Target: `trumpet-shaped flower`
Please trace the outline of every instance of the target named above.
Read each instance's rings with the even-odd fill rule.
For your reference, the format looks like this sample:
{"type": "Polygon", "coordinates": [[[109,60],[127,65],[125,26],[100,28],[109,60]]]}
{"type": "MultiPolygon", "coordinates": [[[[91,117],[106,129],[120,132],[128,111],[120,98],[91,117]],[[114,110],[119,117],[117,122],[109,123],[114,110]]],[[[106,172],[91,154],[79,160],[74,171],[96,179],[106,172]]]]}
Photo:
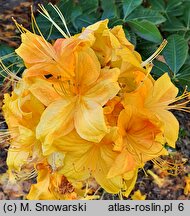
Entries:
{"type": "MultiPolygon", "coordinates": [[[[78,134],[84,139],[95,142],[99,142],[108,131],[105,121],[102,108],[108,100],[114,97],[118,92],[120,88],[119,87],[117,81],[119,73],[119,69],[106,69],[108,68],[101,69],[97,58],[92,50],[88,47],[82,48],[79,43],[76,54],[75,78],[67,81],[61,79],[57,79],[57,85],[53,83],[51,88],[46,88],[46,95],[53,95],[48,91],[56,91],[61,96],[60,99],[53,101],[45,110],[42,115],[39,123],[37,127],[37,138],[43,142],[43,150],[44,154],[48,154],[48,151],[51,151],[51,145],[54,139],[67,134],[75,128],[78,134]]],[[[44,100],[44,94],[39,93],[38,98],[42,103],[44,100]]],[[[35,89],[36,95],[38,90],[36,86],[35,89]]]]}
{"type": "Polygon", "coordinates": [[[144,112],[137,110],[134,106],[129,106],[122,110],[118,119],[118,128],[119,132],[122,136],[123,142],[120,146],[115,144],[115,150],[121,152],[117,158],[111,170],[113,176],[113,171],[116,173],[134,170],[135,167],[143,167],[145,162],[154,158],[159,157],[157,156],[168,154],[164,147],[164,139],[162,135],[162,125],[157,117],[149,113],[144,112]]]}
{"type": "Polygon", "coordinates": [[[175,143],[178,137],[179,124],[175,116],[168,110],[173,109],[186,110],[185,105],[187,102],[174,105],[171,104],[188,96],[185,92],[182,96],[178,97],[177,98],[178,90],[171,81],[167,73],[166,73],[153,83],[149,78],[142,79],[139,83],[139,87],[134,91],[130,93],[126,93],[124,99],[124,103],[123,101],[124,106],[133,105],[141,109],[144,109],[156,115],[164,125],[164,136],[169,146],[175,147],[175,143]]]}

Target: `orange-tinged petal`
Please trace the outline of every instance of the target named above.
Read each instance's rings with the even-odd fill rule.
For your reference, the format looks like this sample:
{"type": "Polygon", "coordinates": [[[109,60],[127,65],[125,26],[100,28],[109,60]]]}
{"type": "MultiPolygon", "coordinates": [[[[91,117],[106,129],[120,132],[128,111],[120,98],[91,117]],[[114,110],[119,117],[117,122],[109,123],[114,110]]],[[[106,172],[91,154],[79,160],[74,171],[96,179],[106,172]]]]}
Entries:
{"type": "Polygon", "coordinates": [[[118,68],[110,69],[106,69],[106,68],[101,70],[101,74],[95,85],[88,90],[85,94],[85,99],[88,100],[92,100],[92,99],[103,106],[107,101],[111,99],[119,92],[120,88],[118,83],[117,82],[118,77],[120,72],[118,68]]]}
{"type": "Polygon", "coordinates": [[[95,54],[92,49],[88,48],[83,49],[83,50],[76,52],[75,56],[76,58],[76,67],[75,71],[76,75],[76,84],[80,85],[81,87],[82,88],[88,85],[88,86],[95,82],[99,76],[100,72],[100,64],[95,54]]]}
{"type": "Polygon", "coordinates": [[[64,100],[63,99],[55,101],[49,105],[43,113],[41,117],[40,121],[36,129],[36,135],[37,139],[40,139],[43,143],[42,148],[44,155],[50,154],[52,150],[51,147],[52,143],[54,139],[58,138],[67,134],[74,128],[73,119],[74,113],[75,101],[69,100],[70,99],[66,99],[64,100]]]}
{"type": "Polygon", "coordinates": [[[80,103],[77,106],[77,107],[74,119],[74,123],[77,133],[83,138],[89,141],[95,142],[99,142],[103,138],[105,134],[109,132],[109,131],[106,125],[103,112],[103,108],[97,103],[91,100],[85,100],[81,99],[80,103]]]}
{"type": "Polygon", "coordinates": [[[54,147],[55,145],[56,151],[65,152],[83,152],[83,153],[87,151],[91,145],[92,143],[88,141],[83,139],[79,136],[75,130],[73,130],[68,134],[57,139],[53,142],[54,147]],[[83,146],[82,148],[80,147],[83,146]]]}
{"type": "Polygon", "coordinates": [[[146,112],[138,111],[135,107],[129,106],[124,109],[121,112],[118,120],[118,124],[119,130],[123,138],[125,144],[125,148],[132,154],[135,156],[136,160],[139,164],[140,165],[147,161],[159,156],[167,154],[167,152],[164,148],[163,146],[164,142],[164,138],[162,136],[163,126],[159,119],[155,116],[150,113],[146,112]]]}
{"type": "Polygon", "coordinates": [[[145,107],[146,107],[153,110],[161,108],[163,109],[167,108],[167,106],[168,104],[173,102],[173,99],[177,96],[178,92],[178,90],[171,81],[167,73],[166,73],[160,77],[160,78],[156,80],[152,89],[152,91],[150,88],[150,93],[147,95],[145,103],[145,107]]]}
{"type": "Polygon", "coordinates": [[[11,95],[11,96],[7,94],[4,95],[4,101],[3,110],[6,121],[8,125],[9,129],[11,129],[20,125],[24,126],[33,130],[36,126],[36,125],[39,121],[41,115],[44,110],[44,106],[43,105],[38,99],[34,97],[28,89],[27,90],[28,86],[23,87],[23,81],[20,86],[19,84],[14,90],[11,95]]]}
{"type": "Polygon", "coordinates": [[[51,81],[46,80],[39,77],[35,77],[35,78],[30,79],[30,85],[29,89],[34,96],[46,106],[47,106],[53,102],[57,100],[61,99],[61,97],[55,90],[52,85],[53,85],[53,82],[51,81]]]}
{"type": "Polygon", "coordinates": [[[127,90],[130,89],[134,91],[124,93],[123,104],[125,106],[132,105],[138,108],[141,108],[145,107],[145,101],[146,99],[148,94],[150,93],[153,86],[152,81],[147,77],[145,77],[144,73],[143,73],[139,71],[136,71],[132,73],[133,87],[132,85],[128,88],[129,85],[132,84],[131,79],[127,80],[126,79],[124,83],[127,87],[126,86],[127,90]]]}
{"type": "Polygon", "coordinates": [[[164,136],[166,140],[167,144],[173,148],[175,148],[175,144],[178,138],[179,128],[179,123],[175,116],[170,112],[166,110],[160,110],[160,112],[157,111],[159,117],[163,123],[164,125],[164,136]]]}
{"type": "Polygon", "coordinates": [[[123,149],[121,153],[117,156],[111,168],[108,173],[107,177],[110,178],[124,174],[127,172],[128,172],[135,169],[137,164],[136,163],[135,159],[132,154],[131,154],[125,150],[123,149]]]}
{"type": "Polygon", "coordinates": [[[54,61],[55,58],[56,60],[56,53],[51,44],[46,41],[40,36],[27,31],[26,33],[22,33],[21,38],[22,42],[21,46],[17,49],[15,51],[24,61],[26,67],[30,67],[34,64],[36,64],[44,62],[50,62],[54,61]]]}
{"type": "Polygon", "coordinates": [[[102,32],[106,29],[108,29],[108,19],[106,19],[98,22],[95,22],[97,23],[91,25],[84,29],[82,33],[79,36],[79,38],[89,40],[91,43],[92,46],[95,41],[95,37],[94,34],[102,34],[102,32]]]}
{"type": "Polygon", "coordinates": [[[119,113],[120,113],[122,109],[124,109],[123,105],[121,104],[121,100],[119,96],[115,96],[115,97],[108,101],[104,107],[104,112],[107,124],[111,126],[116,126],[117,124],[119,113]]]}
{"type": "Polygon", "coordinates": [[[126,93],[123,102],[124,106],[133,105],[152,113],[158,117],[163,124],[163,133],[165,138],[167,142],[171,147],[175,147],[175,143],[178,137],[179,128],[179,124],[177,120],[172,113],[171,113],[167,110],[170,108],[168,105],[173,102],[175,101],[175,97],[177,96],[178,90],[171,81],[167,73],[163,75],[153,83],[151,81],[148,77],[144,81],[136,91],[130,93],[126,93]]]}
{"type": "Polygon", "coordinates": [[[139,60],[134,53],[129,48],[125,47],[121,48],[123,49],[116,49],[116,56],[118,56],[118,57],[114,62],[114,59],[111,63],[111,66],[114,67],[119,67],[121,70],[121,75],[119,76],[124,76],[124,74],[134,70],[144,71],[143,67],[141,66],[141,62],[139,62],[139,60]]]}
{"type": "Polygon", "coordinates": [[[105,145],[100,148],[101,159],[97,162],[97,167],[94,173],[96,180],[107,192],[112,193],[118,193],[121,189],[123,185],[123,183],[122,176],[120,175],[108,178],[107,175],[111,165],[112,164],[114,163],[115,155],[112,150],[112,146],[108,145],[105,145]]]}
{"type": "Polygon", "coordinates": [[[64,68],[63,68],[56,62],[41,62],[43,63],[35,64],[31,67],[26,69],[23,74],[23,76],[27,78],[28,77],[35,77],[40,76],[52,74],[55,78],[56,77],[61,74],[62,75],[64,75],[66,77],[70,77],[70,73],[69,75],[65,72],[64,68]]]}

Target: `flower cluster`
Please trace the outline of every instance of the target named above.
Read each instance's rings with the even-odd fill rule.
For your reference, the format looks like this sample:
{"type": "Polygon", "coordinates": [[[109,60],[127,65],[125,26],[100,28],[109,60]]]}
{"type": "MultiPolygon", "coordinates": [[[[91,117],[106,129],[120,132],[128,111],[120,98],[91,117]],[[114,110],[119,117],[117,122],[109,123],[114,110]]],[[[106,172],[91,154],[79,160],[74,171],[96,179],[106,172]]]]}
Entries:
{"type": "Polygon", "coordinates": [[[71,37],[61,38],[51,43],[47,41],[43,37],[22,28],[22,43],[16,52],[23,60],[26,68],[21,78],[10,95],[5,93],[3,110],[11,138],[7,160],[10,176],[24,176],[28,178],[37,174],[37,183],[31,186],[27,199],[80,199],[84,196],[81,184],[87,180],[94,179],[106,191],[114,194],[119,193],[127,197],[134,187],[139,169],[149,160],[161,165],[163,161],[159,156],[168,154],[166,144],[174,149],[178,137],[179,123],[169,109],[186,109],[184,103],[173,103],[189,96],[185,93],[177,98],[178,90],[172,83],[167,73],[155,81],[150,74],[152,66],[149,61],[143,62],[139,53],[134,50],[134,46],[126,39],[125,34],[121,26],[117,26],[111,29],[108,28],[108,20],[103,20],[84,28],[82,32],[71,37]]]}

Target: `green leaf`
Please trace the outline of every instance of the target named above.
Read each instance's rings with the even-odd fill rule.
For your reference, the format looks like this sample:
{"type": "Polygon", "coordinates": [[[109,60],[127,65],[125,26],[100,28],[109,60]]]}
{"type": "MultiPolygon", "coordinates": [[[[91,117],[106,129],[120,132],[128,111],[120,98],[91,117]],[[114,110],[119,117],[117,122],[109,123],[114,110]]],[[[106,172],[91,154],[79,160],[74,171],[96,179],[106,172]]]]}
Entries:
{"type": "Polygon", "coordinates": [[[84,13],[86,13],[90,14],[97,11],[98,7],[98,5],[99,1],[97,0],[79,0],[79,4],[82,9],[84,13]]]}
{"type": "MultiPolygon", "coordinates": [[[[58,39],[56,38],[62,37],[61,33],[55,28],[51,22],[50,22],[45,18],[41,15],[39,15],[36,19],[38,25],[40,30],[43,34],[44,38],[46,38],[47,40],[51,40],[58,39]]],[[[56,23],[59,23],[57,20],[56,23]]]]}
{"type": "Polygon", "coordinates": [[[91,15],[85,14],[83,14],[79,16],[73,21],[73,24],[79,33],[79,30],[80,32],[82,28],[85,27],[86,27],[96,22],[97,20],[95,16],[94,17],[92,13],[91,15]]]}
{"type": "Polygon", "coordinates": [[[183,16],[187,29],[190,29],[190,4],[189,7],[185,8],[184,12],[184,16],[183,16]]]}
{"type": "Polygon", "coordinates": [[[188,64],[190,68],[190,55],[188,54],[186,59],[185,64],[188,64]]]}
{"type": "Polygon", "coordinates": [[[167,3],[165,11],[166,14],[168,14],[168,16],[178,16],[183,14],[183,10],[182,1],[178,0],[169,0],[167,3]]]}
{"type": "Polygon", "coordinates": [[[186,31],[187,30],[183,23],[178,19],[175,17],[170,17],[170,20],[167,20],[163,25],[162,30],[170,32],[182,31],[186,31]]]}
{"type": "Polygon", "coordinates": [[[129,25],[136,34],[145,39],[149,41],[155,42],[156,43],[160,43],[162,41],[162,37],[157,27],[152,23],[148,21],[137,21],[133,20],[135,21],[129,21],[128,23],[129,25]]]}
{"type": "Polygon", "coordinates": [[[159,24],[165,22],[166,20],[166,18],[164,17],[158,12],[154,10],[150,9],[143,9],[139,10],[137,9],[132,12],[134,13],[132,13],[128,16],[126,20],[147,20],[155,24],[159,24]]]}
{"type": "Polygon", "coordinates": [[[164,12],[165,10],[165,4],[164,0],[149,0],[150,4],[151,4],[151,8],[154,10],[156,10],[160,12],[164,12]]]}
{"type": "Polygon", "coordinates": [[[64,16],[67,22],[67,25],[71,20],[71,15],[74,9],[75,9],[74,2],[71,0],[61,0],[57,5],[59,9],[60,9],[64,16]]]}
{"type": "Polygon", "coordinates": [[[104,19],[109,18],[109,19],[117,17],[117,8],[114,0],[105,1],[103,0],[101,1],[101,5],[103,10],[102,19],[104,19]]]}
{"type": "Polygon", "coordinates": [[[143,1],[141,0],[134,0],[136,1],[132,0],[123,0],[123,13],[124,15],[123,20],[125,20],[128,15],[136,8],[140,5],[141,5],[143,1]]]}
{"type": "Polygon", "coordinates": [[[187,57],[188,51],[188,46],[187,42],[182,36],[176,35],[172,35],[167,38],[168,42],[168,43],[164,50],[163,49],[163,54],[166,61],[168,65],[174,74],[174,76],[175,76],[184,63],[187,57]]]}
{"type": "Polygon", "coordinates": [[[71,15],[71,19],[72,23],[73,23],[75,19],[79,16],[83,14],[81,7],[77,6],[76,6],[74,10],[72,11],[71,15]]]}
{"type": "Polygon", "coordinates": [[[189,41],[190,39],[190,30],[189,30],[186,32],[185,33],[184,37],[186,41],[189,41]]]}
{"type": "MultiPolygon", "coordinates": [[[[6,45],[2,44],[0,44],[0,57],[2,57],[14,52],[14,49],[6,45]]],[[[12,58],[9,58],[6,60],[11,61],[12,58]]]]}
{"type": "Polygon", "coordinates": [[[123,25],[123,20],[118,18],[113,18],[111,19],[110,19],[108,24],[109,28],[112,28],[117,25],[123,25]]]}
{"type": "Polygon", "coordinates": [[[175,80],[175,81],[180,83],[183,87],[188,86],[188,90],[190,90],[190,66],[188,65],[183,65],[182,67],[176,75],[175,80]]]}
{"type": "Polygon", "coordinates": [[[156,60],[154,60],[153,63],[154,65],[151,71],[151,73],[153,73],[156,77],[157,78],[164,74],[164,73],[168,73],[169,75],[170,70],[168,66],[163,62],[156,60]]]}

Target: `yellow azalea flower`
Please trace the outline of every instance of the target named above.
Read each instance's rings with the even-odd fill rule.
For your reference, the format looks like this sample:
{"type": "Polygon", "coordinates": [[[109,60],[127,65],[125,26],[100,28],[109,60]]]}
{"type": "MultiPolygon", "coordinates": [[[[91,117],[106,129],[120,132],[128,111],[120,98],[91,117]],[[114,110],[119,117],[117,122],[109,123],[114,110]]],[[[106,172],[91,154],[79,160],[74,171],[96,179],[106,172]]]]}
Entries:
{"type": "MultiPolygon", "coordinates": [[[[68,48],[66,43],[62,45],[62,49],[60,49],[60,42],[59,38],[55,43],[54,45],[53,45],[48,42],[41,36],[34,34],[29,31],[25,29],[21,36],[22,43],[21,46],[17,49],[15,51],[23,60],[25,65],[27,68],[25,72],[26,76],[34,76],[51,74],[56,77],[59,75],[61,75],[68,78],[69,77],[74,74],[74,66],[73,68],[74,60],[74,52],[72,48],[73,47],[68,48]],[[64,61],[64,64],[61,63],[64,61]],[[64,46],[66,47],[64,50],[64,46]]],[[[73,39],[68,39],[69,41],[73,39]]]]}
{"type": "Polygon", "coordinates": [[[117,140],[117,133],[114,133],[115,129],[111,129],[114,130],[109,134],[108,134],[102,139],[100,143],[94,143],[83,139],[74,131],[64,137],[58,139],[54,141],[54,150],[58,151],[65,152],[64,164],[60,172],[67,177],[69,181],[74,182],[78,180],[83,180],[87,179],[91,176],[95,178],[98,183],[107,191],[111,193],[117,193],[121,190],[123,183],[122,176],[117,176],[113,178],[107,178],[107,174],[115,159],[118,154],[112,150],[115,138],[117,140]]]}
{"type": "Polygon", "coordinates": [[[164,136],[169,146],[175,148],[175,143],[178,137],[179,124],[175,116],[168,110],[173,109],[185,110],[185,103],[181,103],[174,105],[171,104],[179,100],[187,97],[186,93],[179,97],[176,97],[178,93],[178,90],[171,81],[167,73],[166,73],[163,75],[153,83],[149,78],[144,79],[139,83],[139,87],[134,91],[130,93],[126,93],[124,99],[124,103],[123,101],[124,106],[133,105],[140,109],[144,109],[156,115],[164,125],[164,136]]]}
{"type": "Polygon", "coordinates": [[[135,191],[133,195],[131,197],[132,200],[145,200],[146,199],[146,195],[142,195],[140,190],[136,190],[138,191],[135,191]]]}
{"type": "Polygon", "coordinates": [[[75,189],[68,181],[64,176],[56,172],[52,172],[51,168],[46,164],[42,164],[42,163],[37,165],[38,176],[37,179],[37,183],[32,185],[29,194],[27,195],[27,199],[32,200],[54,200],[56,199],[61,200],[59,199],[68,200],[72,200],[77,199],[77,195],[75,191],[75,189]]]}
{"type": "MultiPolygon", "coordinates": [[[[132,167],[134,170],[135,163],[142,168],[145,162],[159,156],[167,154],[167,152],[163,146],[164,142],[164,138],[162,136],[162,125],[157,117],[148,113],[142,112],[138,110],[132,106],[128,106],[123,110],[122,110],[119,116],[118,121],[118,125],[119,131],[123,139],[123,143],[120,150],[121,152],[117,159],[120,163],[113,164],[112,170],[114,166],[118,166],[113,170],[119,170],[116,172],[121,172],[121,170],[126,171],[132,167]],[[135,162],[131,162],[133,157],[134,157],[135,162]]],[[[119,151],[119,147],[116,145],[117,151],[119,151]]]]}
{"type": "Polygon", "coordinates": [[[36,139],[35,130],[38,123],[40,119],[41,115],[44,110],[43,104],[39,101],[27,90],[27,86],[21,82],[17,86],[10,97],[9,93],[4,95],[4,100],[3,111],[8,127],[8,132],[7,132],[10,136],[10,146],[8,152],[7,160],[7,164],[10,170],[17,172],[21,171],[22,167],[27,164],[29,160],[34,162],[40,157],[41,147],[38,140],[36,139]]]}
{"type": "MultiPolygon", "coordinates": [[[[95,142],[99,142],[108,131],[104,118],[102,105],[103,107],[108,100],[114,97],[120,89],[118,85],[117,80],[119,73],[119,69],[106,69],[108,68],[101,69],[97,58],[91,48],[82,46],[81,48],[79,43],[76,48],[76,61],[75,78],[67,81],[61,79],[61,76],[57,81],[57,85],[53,83],[52,89],[48,87],[46,95],[51,95],[50,91],[55,91],[60,94],[61,98],[52,102],[45,110],[42,115],[36,131],[37,137],[41,141],[43,142],[43,150],[44,154],[48,154],[48,151],[51,151],[51,144],[53,140],[68,133],[75,128],[78,134],[84,139],[95,142]],[[86,61],[89,64],[85,64],[86,61]],[[84,64],[80,63],[84,62],[84,64]]],[[[44,94],[39,93],[38,98],[42,103],[44,100],[44,94]]],[[[37,96],[38,89],[36,85],[35,90],[37,96]]],[[[42,90],[40,86],[38,90],[42,90]]],[[[34,92],[34,89],[30,91],[34,92]]]]}

